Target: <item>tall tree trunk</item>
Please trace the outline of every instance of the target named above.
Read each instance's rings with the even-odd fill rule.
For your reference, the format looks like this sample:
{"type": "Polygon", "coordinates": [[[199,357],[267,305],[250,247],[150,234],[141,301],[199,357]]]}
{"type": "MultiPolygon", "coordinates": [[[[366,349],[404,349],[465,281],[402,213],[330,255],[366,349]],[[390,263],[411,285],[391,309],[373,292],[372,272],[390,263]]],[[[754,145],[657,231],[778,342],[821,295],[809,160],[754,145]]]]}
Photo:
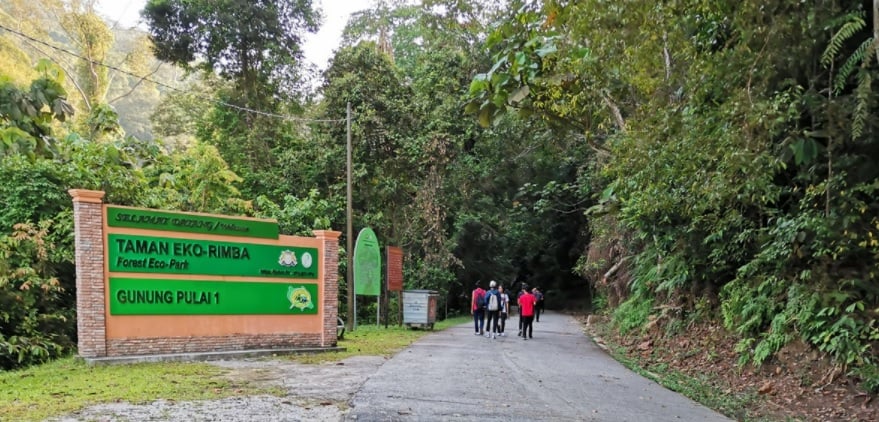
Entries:
{"type": "Polygon", "coordinates": [[[873,0],[873,32],[874,52],[877,59],[877,63],[879,63],[879,0],[873,0]]]}

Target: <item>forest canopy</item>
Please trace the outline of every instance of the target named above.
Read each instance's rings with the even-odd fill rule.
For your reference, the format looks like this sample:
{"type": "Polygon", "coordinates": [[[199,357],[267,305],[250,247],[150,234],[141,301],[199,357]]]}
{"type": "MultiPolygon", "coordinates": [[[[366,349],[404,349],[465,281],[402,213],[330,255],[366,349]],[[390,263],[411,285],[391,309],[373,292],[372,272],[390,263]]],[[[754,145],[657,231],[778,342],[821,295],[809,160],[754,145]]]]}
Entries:
{"type": "MultiPolygon", "coordinates": [[[[12,368],[70,353],[76,341],[69,188],[102,189],[111,203],[275,218],[290,235],[345,226],[347,106],[352,107],[354,228],[372,227],[382,244],[405,249],[405,287],[437,289],[447,315],[465,311],[474,281],[494,279],[510,287],[524,281],[545,291],[548,306],[608,312],[619,330],[635,333],[655,321],[715,320],[736,336],[741,363],[763,364],[791,341],[800,341],[831,358],[869,390],[879,389],[876,345],[879,340],[879,202],[876,76],[879,63],[877,2],[866,1],[556,1],[388,1],[353,16],[327,69],[317,75],[302,64],[302,35],[319,29],[320,13],[310,1],[217,2],[150,0],[142,13],[149,33],[134,34],[109,27],[86,2],[6,2],[0,9],[0,188],[9,205],[0,212],[0,368],[12,368]]],[[[359,308],[358,320],[375,320],[375,302],[359,308]]],[[[348,299],[342,279],[340,304],[348,299]]]]}

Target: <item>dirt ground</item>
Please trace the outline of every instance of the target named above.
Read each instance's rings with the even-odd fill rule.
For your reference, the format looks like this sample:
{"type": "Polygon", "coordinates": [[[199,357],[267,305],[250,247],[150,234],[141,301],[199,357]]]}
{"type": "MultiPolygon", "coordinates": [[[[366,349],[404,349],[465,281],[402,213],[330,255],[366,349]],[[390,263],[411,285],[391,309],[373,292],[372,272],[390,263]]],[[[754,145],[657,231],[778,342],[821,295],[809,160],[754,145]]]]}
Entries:
{"type": "MultiPolygon", "coordinates": [[[[879,421],[879,406],[874,398],[857,389],[853,380],[844,376],[844,371],[830,364],[818,354],[801,345],[792,345],[781,351],[775,359],[757,369],[737,366],[738,357],[734,350],[736,338],[715,325],[701,324],[688,326],[680,336],[663,336],[657,329],[652,336],[624,337],[614,335],[600,318],[589,318],[585,315],[575,315],[599,346],[613,345],[624,348],[630,357],[638,357],[644,367],[667,364],[669,368],[695,377],[710,374],[717,381],[713,384],[728,394],[746,394],[757,398],[742,412],[749,420],[772,421],[879,421]]],[[[283,389],[286,393],[284,397],[265,396],[190,403],[162,401],[138,405],[123,403],[96,406],[54,420],[66,422],[87,421],[115,421],[216,420],[233,421],[256,420],[277,421],[296,420],[339,421],[344,419],[351,397],[387,358],[371,356],[358,356],[335,362],[313,365],[302,364],[282,359],[253,359],[210,362],[228,370],[226,376],[237,381],[246,381],[283,389]],[[241,412],[242,407],[249,409],[247,419],[241,412]]]]}
{"type": "Polygon", "coordinates": [[[134,421],[153,422],[176,421],[211,422],[290,422],[299,421],[336,422],[344,420],[350,398],[384,362],[387,358],[374,356],[355,356],[342,361],[310,365],[302,364],[281,358],[261,358],[212,361],[208,362],[228,370],[224,376],[236,382],[246,382],[283,390],[283,396],[270,395],[233,397],[222,399],[185,402],[168,399],[136,404],[124,402],[100,404],[57,418],[51,418],[46,422],[123,422],[134,421]]]}
{"type": "Polygon", "coordinates": [[[832,365],[828,360],[800,343],[787,346],[776,357],[759,368],[738,366],[735,337],[720,327],[705,323],[688,326],[680,336],[666,336],[656,330],[651,334],[635,337],[623,337],[612,333],[601,318],[590,318],[578,316],[597,341],[624,347],[628,356],[640,358],[643,368],[663,363],[675,370],[693,376],[709,374],[716,378],[716,386],[726,393],[751,394],[757,397],[745,412],[749,418],[759,420],[840,421],[879,421],[879,408],[874,397],[858,389],[855,380],[847,376],[841,367],[832,365]]]}

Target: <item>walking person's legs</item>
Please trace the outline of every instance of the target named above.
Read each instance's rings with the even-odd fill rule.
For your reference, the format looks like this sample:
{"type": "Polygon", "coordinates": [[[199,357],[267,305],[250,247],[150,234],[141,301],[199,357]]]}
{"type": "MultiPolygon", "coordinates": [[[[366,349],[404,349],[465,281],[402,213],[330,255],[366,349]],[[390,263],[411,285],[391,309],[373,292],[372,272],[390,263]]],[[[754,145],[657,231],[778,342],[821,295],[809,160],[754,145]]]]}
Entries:
{"type": "Polygon", "coordinates": [[[479,334],[480,329],[479,328],[479,321],[478,310],[473,310],[475,311],[472,311],[474,325],[475,333],[479,334]]]}
{"type": "Polygon", "coordinates": [[[501,336],[505,336],[505,322],[507,318],[507,314],[505,313],[501,313],[500,320],[500,332],[501,336]]]}
{"type": "MultiPolygon", "coordinates": [[[[528,318],[528,338],[534,338],[534,317],[533,316],[528,318]]],[[[525,331],[523,328],[522,333],[522,337],[526,336],[525,335],[525,331]]]]}
{"type": "Polygon", "coordinates": [[[485,310],[485,336],[490,338],[491,336],[491,319],[492,311],[485,310]]]}
{"type": "Polygon", "coordinates": [[[532,332],[533,320],[534,316],[526,316],[522,317],[523,323],[522,335],[523,339],[532,338],[532,332]]]}

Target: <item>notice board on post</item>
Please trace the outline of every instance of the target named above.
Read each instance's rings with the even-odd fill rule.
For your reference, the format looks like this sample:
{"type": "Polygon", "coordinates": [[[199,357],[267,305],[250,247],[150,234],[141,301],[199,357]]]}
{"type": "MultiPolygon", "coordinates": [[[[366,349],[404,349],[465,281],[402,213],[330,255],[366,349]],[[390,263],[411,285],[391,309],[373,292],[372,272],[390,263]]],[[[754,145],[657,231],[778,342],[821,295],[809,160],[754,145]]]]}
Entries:
{"type": "Polygon", "coordinates": [[[387,263],[387,291],[403,291],[403,250],[399,247],[389,246],[386,247],[387,263]]]}

